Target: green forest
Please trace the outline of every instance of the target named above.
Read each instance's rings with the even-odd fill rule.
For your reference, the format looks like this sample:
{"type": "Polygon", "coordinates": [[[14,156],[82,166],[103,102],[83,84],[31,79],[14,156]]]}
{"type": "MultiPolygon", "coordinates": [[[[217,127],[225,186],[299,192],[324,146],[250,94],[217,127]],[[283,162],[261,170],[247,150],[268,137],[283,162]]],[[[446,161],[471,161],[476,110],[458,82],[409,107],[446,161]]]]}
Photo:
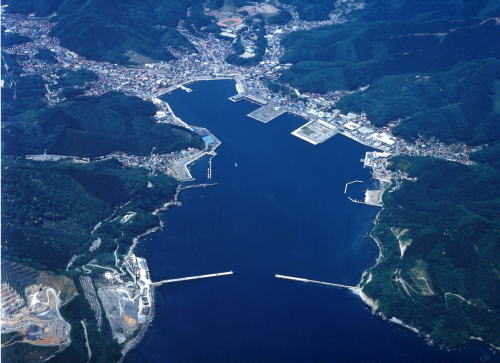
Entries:
{"type": "MultiPolygon", "coordinates": [[[[91,0],[80,1],[74,0],[29,0],[21,1],[7,0],[8,12],[26,14],[31,13],[44,17],[54,15],[51,19],[57,23],[51,33],[60,39],[61,45],[91,59],[127,65],[133,65],[144,61],[144,58],[135,57],[136,54],[152,61],[165,61],[175,58],[165,47],[195,50],[191,45],[175,28],[181,20],[198,30],[210,24],[211,20],[204,12],[204,8],[219,8],[225,5],[224,1],[180,0],[161,1],[157,0],[147,0],[140,2],[132,0],[119,1],[91,0]]],[[[297,6],[300,18],[307,20],[325,20],[335,6],[335,2],[324,0],[285,0],[286,4],[297,6]]],[[[285,11],[269,19],[268,23],[283,24],[291,20],[291,15],[285,11]]],[[[230,6],[240,7],[252,3],[247,0],[225,2],[230,6]]],[[[15,42],[14,36],[10,36],[15,42]]]]}
{"type": "MultiPolygon", "coordinates": [[[[103,256],[116,247],[113,237],[127,246],[132,238],[159,222],[150,213],[171,198],[176,186],[175,180],[164,175],[159,176],[149,175],[145,169],[124,168],[117,160],[93,161],[82,164],[69,161],[43,162],[25,160],[24,155],[44,153],[92,158],[119,151],[134,155],[147,155],[153,151],[166,153],[192,147],[203,148],[204,144],[200,136],[184,128],[155,122],[153,116],[157,109],[151,103],[113,91],[101,96],[82,96],[70,98],[49,107],[45,98],[45,83],[39,76],[21,76],[22,70],[14,58],[6,53],[2,70],[5,86],[2,93],[2,150],[4,157],[2,164],[2,186],[3,214],[2,233],[4,253],[11,258],[28,259],[30,263],[61,270],[77,251],[86,251],[92,239],[89,233],[96,223],[116,213],[125,213],[118,208],[127,201],[131,211],[137,212],[132,224],[120,227],[111,222],[103,226],[103,246],[100,250],[103,256]],[[146,188],[149,181],[158,188],[146,188]]],[[[91,71],[59,71],[57,84],[50,86],[63,89],[83,86],[98,79],[91,71]]]]}
{"type": "MultiPolygon", "coordinates": [[[[134,97],[115,92],[111,92],[100,96],[91,96],[71,97],[51,107],[46,103],[44,81],[38,76],[20,76],[21,70],[17,61],[7,54],[5,58],[9,68],[8,74],[4,69],[3,76],[7,84],[2,93],[2,114],[3,122],[2,137],[4,154],[19,155],[44,153],[85,157],[96,157],[119,151],[136,155],[146,155],[152,152],[166,153],[191,147],[204,148],[201,137],[184,128],[155,122],[153,116],[156,110],[153,104],[134,97]],[[9,79],[15,80],[15,90],[10,84],[9,79]]],[[[77,71],[60,71],[58,81],[54,87],[63,89],[82,86],[97,79],[94,73],[83,70],[77,71]]]]}
{"type": "Polygon", "coordinates": [[[183,128],[165,124],[156,123],[152,116],[156,111],[153,105],[137,98],[114,92],[99,96],[80,97],[62,102],[53,107],[43,107],[35,110],[31,108],[9,118],[4,123],[3,139],[5,153],[14,155],[35,154],[46,152],[50,154],[67,155],[86,157],[95,157],[118,151],[136,155],[146,155],[152,152],[166,153],[183,149],[191,146],[203,149],[203,143],[200,137],[183,128]]]}
{"type": "Polygon", "coordinates": [[[376,301],[377,311],[388,318],[395,317],[418,329],[439,346],[458,347],[467,343],[471,336],[481,337],[486,341],[500,346],[498,283],[500,252],[500,221],[498,213],[500,206],[500,51],[495,41],[500,35],[500,28],[494,18],[500,16],[500,4],[490,0],[474,1],[451,1],[383,0],[378,2],[367,1],[365,9],[351,14],[345,24],[292,33],[283,40],[285,51],[281,61],[292,66],[282,73],[279,81],[303,91],[318,93],[341,89],[355,91],[343,97],[334,107],[344,112],[366,112],[369,120],[380,127],[398,119],[394,134],[410,141],[422,136],[429,138],[434,137],[446,143],[462,143],[480,148],[469,157],[475,164],[465,165],[427,157],[396,157],[392,159],[392,169],[411,176],[397,188],[384,192],[384,208],[379,213],[373,235],[380,243],[383,257],[379,264],[370,270],[372,279],[362,290],[376,301]]]}
{"type": "Polygon", "coordinates": [[[392,163],[392,169],[406,172],[418,181],[407,180],[398,188],[384,194],[384,204],[373,233],[383,244],[383,258],[377,266],[371,269],[373,280],[363,287],[363,291],[378,302],[378,310],[388,318],[394,316],[429,335],[435,344],[454,347],[467,343],[470,336],[480,337],[495,345],[500,345],[500,301],[498,297],[498,273],[500,266],[500,224],[499,205],[500,171],[488,165],[479,164],[468,166],[431,158],[413,157],[396,157],[392,163]],[[408,244],[402,258],[399,243],[408,244]]]}
{"type": "Polygon", "coordinates": [[[500,79],[500,48],[494,40],[500,38],[500,28],[495,19],[500,13],[500,3],[488,0],[474,2],[462,1],[423,2],[419,0],[385,0],[381,2],[367,1],[366,8],[350,15],[347,23],[311,30],[294,32],[286,36],[283,42],[285,53],[280,61],[293,65],[281,74],[280,81],[304,91],[319,93],[340,89],[356,91],[339,101],[335,107],[344,112],[366,112],[370,120],[377,126],[383,126],[390,121],[403,120],[393,133],[410,141],[422,136],[435,137],[447,143],[465,142],[473,146],[494,141],[500,136],[500,116],[498,83],[500,79]]]}
{"type": "Polygon", "coordinates": [[[153,61],[170,60],[174,57],[165,47],[184,48],[194,50],[191,45],[175,28],[181,19],[189,23],[199,27],[206,25],[206,15],[201,11],[203,2],[199,0],[172,0],[168,1],[146,0],[139,2],[132,0],[119,1],[97,0],[87,0],[83,1],[73,0],[37,0],[17,1],[9,0],[7,10],[12,13],[34,13],[39,16],[48,16],[52,14],[58,14],[51,19],[57,23],[52,31],[52,35],[60,39],[61,45],[93,60],[104,61],[126,65],[133,65],[139,61],[131,55],[137,54],[153,61]],[[188,8],[192,9],[191,16],[187,16],[188,8]]]}
{"type": "Polygon", "coordinates": [[[281,79],[302,90],[313,92],[323,92],[336,89],[353,89],[367,85],[384,76],[421,72],[440,72],[448,70],[460,62],[500,56],[500,50],[492,40],[500,37],[500,29],[494,20],[478,19],[464,19],[459,23],[455,19],[445,20],[440,19],[429,23],[406,23],[378,22],[368,23],[355,21],[318,29],[291,33],[282,41],[286,51],[281,60],[284,63],[291,63],[293,67],[283,72],[281,79]]]}
{"type": "MultiPolygon", "coordinates": [[[[2,57],[2,174],[1,186],[2,202],[2,256],[8,261],[16,261],[29,266],[73,278],[78,287],[79,266],[92,261],[106,265],[114,264],[113,252],[126,253],[134,237],[159,224],[159,217],[151,213],[173,198],[178,181],[166,175],[156,175],[145,169],[125,167],[115,159],[100,159],[107,154],[116,150],[136,155],[146,155],[155,152],[166,153],[192,147],[203,148],[204,144],[200,136],[184,128],[156,122],[153,116],[156,110],[152,103],[116,92],[112,92],[99,96],[82,96],[84,90],[99,78],[93,72],[82,70],[59,70],[55,83],[48,84],[49,90],[60,92],[64,100],[49,107],[46,96],[46,81],[38,76],[24,74],[15,56],[5,53],[2,57]],[[55,161],[37,161],[26,159],[26,155],[43,153],[74,156],[91,159],[85,162],[65,158],[55,161]],[[80,256],[69,271],[65,270],[71,257],[80,256]],[[129,222],[121,223],[122,217],[128,213],[134,215],[129,222]],[[91,252],[90,247],[99,238],[99,247],[91,252]],[[100,228],[93,230],[100,221],[100,228]]],[[[87,351],[81,321],[85,319],[94,362],[119,361],[121,348],[113,339],[106,319],[102,330],[98,330],[94,315],[86,299],[81,294],[62,307],[61,313],[71,325],[71,345],[51,359],[55,361],[87,361],[87,351]]],[[[41,356],[51,356],[57,350],[53,347],[37,347],[27,344],[14,344],[1,352],[10,361],[36,361],[41,356]]],[[[41,50],[34,57],[46,63],[58,62],[51,51],[41,50]]],[[[2,31],[2,39],[8,38],[9,45],[27,40],[2,31]]]]}
{"type": "Polygon", "coordinates": [[[177,184],[175,180],[165,175],[149,175],[146,169],[124,167],[114,159],[84,163],[63,160],[56,162],[27,160],[10,157],[4,157],[2,161],[2,198],[3,202],[2,215],[2,243],[4,256],[21,260],[29,261],[30,265],[42,267],[57,271],[63,271],[71,257],[76,254],[89,255],[82,259],[82,263],[91,258],[101,258],[88,252],[89,245],[98,236],[91,236],[91,231],[97,223],[113,215],[122,216],[130,211],[136,213],[133,224],[121,225],[117,221],[105,223],[99,231],[99,236],[103,242],[97,252],[105,260],[116,248],[113,237],[122,243],[124,250],[131,243],[132,237],[157,224],[159,219],[149,214],[172,198],[177,184]],[[148,181],[154,186],[148,188],[148,181]],[[120,209],[127,202],[127,206],[120,209]]]}
{"type": "Polygon", "coordinates": [[[385,126],[390,120],[405,119],[392,131],[396,135],[412,141],[420,136],[435,137],[447,143],[463,142],[473,146],[500,140],[500,59],[489,59],[460,63],[448,71],[423,74],[408,74],[383,77],[375,81],[366,91],[354,93],[343,97],[335,106],[345,113],[352,111],[357,112],[364,111],[375,126],[385,126]]]}

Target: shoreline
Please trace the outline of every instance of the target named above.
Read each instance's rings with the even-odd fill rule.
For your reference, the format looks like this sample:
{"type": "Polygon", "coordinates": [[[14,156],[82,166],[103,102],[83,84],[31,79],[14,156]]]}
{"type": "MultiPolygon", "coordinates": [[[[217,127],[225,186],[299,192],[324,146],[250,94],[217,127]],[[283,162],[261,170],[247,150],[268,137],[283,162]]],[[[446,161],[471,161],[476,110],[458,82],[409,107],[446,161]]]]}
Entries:
{"type": "MultiPolygon", "coordinates": [[[[159,215],[160,213],[168,210],[173,206],[180,206],[182,205],[178,198],[181,191],[181,184],[179,183],[176,188],[174,196],[160,207],[155,209],[151,214],[159,217],[158,225],[149,229],[133,238],[133,242],[129,249],[128,253],[123,257],[131,256],[135,256],[134,251],[138,244],[140,239],[148,235],[156,232],[162,229],[165,224],[159,215]]],[[[150,296],[151,300],[150,302],[151,312],[144,325],[139,328],[139,332],[135,336],[125,343],[121,351],[122,356],[118,363],[123,362],[126,356],[131,350],[135,349],[142,340],[149,327],[153,322],[155,317],[155,286],[151,283],[148,287],[150,291],[150,296]]],[[[147,260],[144,258],[148,272],[150,267],[147,267],[147,260]]]]}
{"type": "MultiPolygon", "coordinates": [[[[372,270],[384,259],[384,243],[373,234],[373,229],[377,226],[381,209],[372,221],[373,225],[369,233],[370,238],[375,242],[379,252],[374,264],[362,271],[360,279],[355,289],[351,289],[351,292],[359,297],[364,304],[370,308],[372,314],[387,322],[411,331],[424,339],[429,346],[435,346],[431,338],[426,334],[414,327],[394,316],[389,318],[379,311],[379,302],[363,292],[363,287],[371,281],[372,277],[372,270]]],[[[207,78],[191,80],[185,82],[171,87],[168,91],[161,93],[158,97],[179,89],[183,86],[192,83],[204,81],[233,80],[237,92],[240,93],[240,80],[234,76],[228,76],[217,78],[207,78]]],[[[152,301],[152,313],[149,321],[133,339],[133,343],[124,351],[122,361],[127,353],[134,349],[141,341],[155,317],[154,315],[155,305],[152,301]]],[[[173,206],[180,206],[183,204],[177,199],[182,190],[180,182],[173,199],[166,203],[161,207],[156,209],[152,214],[157,215],[161,212],[166,211],[173,206]]],[[[133,252],[138,243],[140,238],[164,228],[164,221],[160,218],[160,223],[158,227],[152,228],[146,232],[134,238],[134,243],[130,250],[133,252]]],[[[206,155],[217,156],[215,149],[221,144],[220,140],[214,137],[218,144],[208,152],[206,148],[202,154],[184,165],[189,170],[188,166],[206,155]]],[[[372,166],[369,166],[372,173],[372,179],[379,180],[381,188],[384,192],[388,190],[393,186],[393,182],[389,183],[383,182],[376,177],[372,166]]],[[[176,120],[192,129],[193,125],[190,125],[177,116],[175,114],[168,102],[161,100],[168,108],[172,115],[176,120]]],[[[344,136],[362,145],[375,149],[372,145],[368,145],[364,143],[357,138],[347,133],[339,132],[344,136]]],[[[307,122],[309,121],[306,115],[291,111],[287,109],[286,112],[303,119],[307,122]]],[[[470,340],[478,340],[499,351],[500,348],[485,342],[481,337],[470,337],[470,340]]],[[[439,348],[445,350],[455,350],[440,346],[439,348]]],[[[151,287],[153,297],[155,292],[154,286],[151,287]]],[[[207,128],[212,136],[214,136],[207,128]]]]}
{"type": "MultiPolygon", "coordinates": [[[[190,188],[183,188],[182,181],[178,180],[178,184],[175,192],[172,198],[161,206],[155,209],[151,214],[158,217],[159,221],[158,225],[149,229],[133,238],[133,242],[128,251],[124,257],[131,256],[135,256],[134,251],[139,243],[141,238],[154,233],[164,228],[165,223],[160,214],[160,213],[168,211],[171,207],[182,206],[182,204],[179,200],[180,193],[184,190],[190,188]]],[[[143,326],[139,328],[139,332],[130,340],[125,343],[121,351],[122,356],[119,362],[123,362],[127,354],[139,345],[155,318],[155,312],[156,308],[155,301],[155,286],[150,279],[151,282],[148,287],[150,291],[150,302],[151,312],[143,326]]],[[[189,161],[185,166],[189,171],[188,166],[206,155],[217,156],[215,149],[222,144],[219,139],[214,137],[217,142],[215,147],[211,149],[206,148],[201,154],[194,159],[189,161]]],[[[147,260],[143,258],[148,269],[147,260]]],[[[175,117],[184,123],[181,119],[176,116],[175,117]]],[[[214,136],[211,132],[210,135],[214,136]]]]}
{"type": "MultiPolygon", "coordinates": [[[[374,226],[369,234],[379,250],[379,253],[374,265],[364,270],[361,275],[361,279],[358,284],[359,290],[358,294],[364,303],[372,308],[372,312],[376,315],[376,311],[378,307],[375,301],[363,292],[363,287],[371,281],[371,271],[383,260],[384,256],[383,252],[384,244],[372,232],[377,225],[380,212],[379,211],[372,222],[374,226]]],[[[164,92],[158,92],[157,97],[164,95],[191,83],[204,81],[219,80],[233,80],[236,84],[236,89],[238,93],[244,93],[245,91],[241,84],[241,80],[236,76],[227,76],[221,75],[220,77],[216,76],[212,78],[206,77],[197,77],[176,85],[171,86],[164,92]]],[[[131,341],[138,340],[130,348],[123,353],[123,360],[128,352],[133,349],[138,345],[155,317],[154,314],[155,307],[154,302],[154,289],[151,285],[151,292],[152,298],[151,305],[152,311],[150,315],[149,322],[131,341]]],[[[134,255],[134,251],[141,238],[156,232],[164,227],[164,220],[160,217],[158,226],[149,229],[133,238],[132,243],[126,256],[130,255],[134,255]]],[[[158,216],[161,212],[169,210],[171,206],[180,206],[183,204],[177,199],[181,189],[179,184],[174,195],[173,199],[167,202],[161,207],[154,210],[151,214],[158,216]]],[[[394,317],[390,319],[384,318],[395,324],[400,325],[419,334],[421,333],[415,328],[394,317]]],[[[348,132],[339,132],[344,136],[356,142],[373,148],[373,146],[364,143],[348,132]]],[[[305,121],[309,121],[308,115],[286,108],[286,112],[304,119],[305,121]]],[[[184,166],[187,170],[188,175],[192,176],[188,166],[209,153],[204,151],[201,155],[186,163],[184,166]]],[[[190,126],[176,116],[168,103],[164,102],[175,119],[184,125],[190,126]]],[[[483,341],[482,337],[472,337],[471,335],[470,339],[483,341]]],[[[213,149],[216,156],[215,150],[220,144],[213,149]]],[[[494,348],[500,350],[499,346],[494,348]]],[[[67,269],[71,266],[68,264],[67,269]]]]}
{"type": "MultiPolygon", "coordinates": [[[[158,98],[161,96],[180,89],[191,83],[205,81],[232,80],[238,94],[244,89],[240,83],[240,79],[235,76],[222,77],[210,79],[206,78],[187,81],[171,87],[166,91],[155,96],[166,106],[169,112],[176,121],[188,128],[192,130],[194,125],[188,124],[175,114],[169,103],[158,98]]],[[[376,302],[363,292],[361,283],[366,272],[367,272],[378,264],[383,257],[382,248],[382,243],[376,240],[370,231],[370,236],[376,243],[379,249],[379,253],[375,265],[368,268],[362,272],[362,279],[355,288],[351,289],[351,292],[359,297],[366,305],[370,306],[374,315],[376,315],[376,309],[378,306],[376,302]]],[[[123,362],[127,353],[137,347],[155,318],[154,313],[155,307],[154,300],[151,303],[152,313],[147,324],[141,328],[139,333],[126,344],[122,351],[123,356],[120,362],[123,362]]],[[[173,206],[181,206],[182,204],[178,199],[181,191],[183,190],[180,182],[172,199],[159,208],[155,209],[152,214],[157,216],[162,212],[169,210],[173,206]]],[[[207,147],[199,156],[187,162],[184,166],[188,171],[189,175],[191,176],[188,166],[206,155],[212,155],[212,158],[218,154],[214,151],[223,143],[207,129],[210,134],[217,141],[216,146],[209,151],[207,147]]],[[[129,250],[128,254],[132,254],[139,242],[140,238],[158,231],[164,227],[164,221],[160,218],[159,226],[150,229],[134,238],[133,243],[129,250]]],[[[302,118],[307,122],[311,122],[304,114],[287,110],[286,111],[294,116],[302,118]]],[[[365,146],[369,146],[373,149],[373,146],[367,145],[351,135],[340,133],[353,141],[365,146]]],[[[154,285],[150,285],[151,296],[154,297],[155,291],[154,285]]],[[[379,211],[373,221],[374,225],[378,219],[379,211]]],[[[190,181],[195,180],[192,177],[190,181]]],[[[368,281],[371,279],[370,275],[368,281]]]]}
{"type": "MultiPolygon", "coordinates": [[[[435,343],[427,333],[421,331],[415,327],[394,316],[389,318],[380,311],[379,310],[379,302],[368,295],[363,291],[364,286],[368,284],[372,279],[372,270],[381,263],[384,258],[384,243],[372,233],[378,224],[380,214],[383,210],[383,204],[380,211],[376,215],[373,221],[373,225],[369,233],[370,238],[374,242],[378,249],[379,253],[373,265],[367,268],[362,272],[360,280],[357,286],[358,289],[352,292],[355,294],[361,299],[363,303],[369,307],[373,315],[378,317],[387,322],[406,329],[416,334],[424,340],[429,346],[436,347],[435,343]]],[[[467,344],[454,348],[450,348],[443,346],[436,346],[441,350],[450,351],[465,348],[470,341],[475,340],[479,341],[496,351],[500,351],[500,347],[494,345],[486,341],[480,337],[470,336],[467,344]]],[[[393,183],[392,181],[386,185],[381,183],[382,189],[384,193],[392,187],[393,183]]],[[[372,178],[378,181],[378,178],[374,177],[374,168],[370,166],[372,173],[372,178]]]]}

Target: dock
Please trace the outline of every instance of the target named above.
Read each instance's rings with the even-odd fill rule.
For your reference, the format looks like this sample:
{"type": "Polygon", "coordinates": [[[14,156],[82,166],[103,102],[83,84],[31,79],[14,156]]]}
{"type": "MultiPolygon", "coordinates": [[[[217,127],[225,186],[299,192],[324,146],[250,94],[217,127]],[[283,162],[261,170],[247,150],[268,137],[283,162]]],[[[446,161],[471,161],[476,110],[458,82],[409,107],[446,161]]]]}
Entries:
{"type": "Polygon", "coordinates": [[[305,283],[310,283],[323,285],[336,287],[348,289],[352,291],[357,292],[359,289],[359,287],[355,286],[348,285],[322,281],[309,279],[279,274],[275,274],[275,277],[279,279],[283,279],[295,281],[305,283]]]}
{"type": "Polygon", "coordinates": [[[172,279],[168,279],[155,282],[152,283],[153,286],[160,286],[164,284],[179,282],[186,281],[201,279],[207,278],[224,276],[233,275],[233,271],[226,271],[228,272],[223,272],[210,274],[193,276],[178,278],[172,279]]]}

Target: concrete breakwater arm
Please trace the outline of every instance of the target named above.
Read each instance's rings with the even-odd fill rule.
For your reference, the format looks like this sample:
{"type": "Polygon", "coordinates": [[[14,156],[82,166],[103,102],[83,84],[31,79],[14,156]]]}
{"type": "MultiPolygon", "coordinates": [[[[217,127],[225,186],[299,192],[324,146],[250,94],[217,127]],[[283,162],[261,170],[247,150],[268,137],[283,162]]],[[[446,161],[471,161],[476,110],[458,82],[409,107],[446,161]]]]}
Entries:
{"type": "Polygon", "coordinates": [[[356,293],[359,289],[359,287],[355,286],[341,284],[316,280],[285,275],[277,274],[275,274],[275,277],[279,279],[284,279],[296,281],[306,283],[311,283],[324,285],[338,287],[348,289],[356,293]]]}
{"type": "Polygon", "coordinates": [[[226,271],[228,272],[223,272],[210,274],[193,276],[172,279],[162,280],[157,282],[153,282],[152,285],[155,286],[159,286],[164,284],[177,282],[193,280],[206,278],[217,277],[222,276],[233,275],[233,271],[226,271]]]}
{"type": "Polygon", "coordinates": [[[185,186],[181,186],[179,189],[180,191],[184,190],[196,188],[203,188],[211,186],[214,186],[218,184],[216,183],[204,183],[202,184],[194,184],[185,186]]]}
{"type": "Polygon", "coordinates": [[[344,194],[348,193],[347,192],[348,187],[350,184],[357,183],[362,183],[364,182],[359,180],[356,180],[349,182],[345,184],[344,194]]]}

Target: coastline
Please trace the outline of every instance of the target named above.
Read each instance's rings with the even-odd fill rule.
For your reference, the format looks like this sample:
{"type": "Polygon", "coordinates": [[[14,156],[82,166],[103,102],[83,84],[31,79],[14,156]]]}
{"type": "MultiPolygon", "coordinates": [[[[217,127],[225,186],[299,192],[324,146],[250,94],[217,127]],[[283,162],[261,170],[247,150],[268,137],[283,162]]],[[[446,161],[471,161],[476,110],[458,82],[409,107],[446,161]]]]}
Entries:
{"type": "MultiPolygon", "coordinates": [[[[173,119],[182,125],[192,130],[193,126],[187,123],[175,114],[169,103],[158,98],[179,88],[188,92],[184,87],[189,84],[195,82],[219,80],[233,80],[235,89],[238,94],[244,94],[244,85],[238,77],[234,76],[226,76],[228,77],[210,78],[206,78],[191,80],[172,86],[167,90],[158,94],[155,103],[161,102],[167,108],[173,119]]],[[[385,320],[391,321],[378,312],[377,314],[378,302],[364,293],[362,288],[364,284],[362,284],[365,274],[369,273],[367,280],[363,283],[368,283],[371,279],[371,274],[369,271],[374,267],[379,264],[383,257],[383,245],[370,231],[370,236],[375,242],[379,250],[379,254],[374,265],[363,271],[361,280],[356,287],[350,290],[355,294],[358,295],[365,304],[370,307],[374,315],[378,315],[385,320]]],[[[125,359],[126,354],[135,348],[141,341],[154,319],[154,301],[152,301],[152,313],[147,324],[143,326],[138,334],[130,341],[126,345],[122,351],[123,356],[121,362],[125,359]]],[[[156,209],[152,214],[157,215],[161,212],[166,211],[173,206],[180,206],[183,204],[178,200],[180,192],[183,190],[180,182],[173,198],[161,207],[156,209]]],[[[213,157],[218,154],[214,151],[222,143],[208,130],[210,134],[217,142],[216,146],[209,152],[207,146],[199,156],[185,164],[185,168],[189,171],[188,166],[202,157],[208,154],[213,157]]],[[[164,222],[161,218],[158,226],[150,229],[144,233],[134,238],[134,242],[129,251],[129,255],[133,252],[138,243],[140,238],[160,230],[164,227],[164,222]]],[[[306,115],[302,113],[287,109],[286,112],[303,119],[306,123],[310,121],[306,115]]],[[[355,142],[365,146],[374,147],[362,142],[348,133],[340,132],[345,136],[355,142]]],[[[156,291],[153,285],[149,285],[153,297],[156,291]]],[[[373,224],[376,225],[380,211],[376,215],[373,224]]],[[[401,322],[404,326],[415,331],[416,329],[401,322]]],[[[394,324],[400,320],[397,319],[392,321],[394,324]]]]}
{"type": "MultiPolygon", "coordinates": [[[[367,295],[362,289],[372,281],[374,270],[384,259],[388,259],[393,246],[386,242],[391,240],[374,234],[374,230],[379,224],[379,217],[383,209],[377,213],[372,221],[372,227],[369,234],[379,250],[378,255],[373,266],[369,267],[362,271],[360,280],[356,288],[351,290],[372,310],[372,314],[379,316],[386,321],[403,327],[423,337],[429,345],[435,345],[429,336],[394,316],[389,318],[379,311],[379,301],[367,295]],[[391,247],[390,251],[387,246],[391,247]]],[[[211,155],[210,160],[218,154],[214,151],[220,144],[208,152],[206,147],[189,160],[183,162],[182,168],[190,178],[183,180],[178,179],[179,183],[176,189],[174,196],[160,207],[150,213],[155,216],[159,216],[158,226],[152,227],[132,238],[132,243],[126,255],[121,255],[123,268],[123,258],[130,256],[135,257],[134,251],[141,238],[164,229],[166,216],[160,216],[161,212],[169,210],[173,206],[183,206],[179,199],[179,194],[182,189],[181,182],[196,180],[192,176],[189,166],[206,155],[211,155]]],[[[195,82],[215,80],[231,80],[235,82],[236,90],[238,94],[253,96],[251,87],[246,93],[245,78],[238,78],[238,75],[219,75],[215,74],[211,76],[204,76],[192,77],[183,83],[175,84],[166,89],[160,89],[154,97],[158,97],[178,89],[190,92],[185,86],[195,82]]],[[[126,354],[139,344],[155,318],[155,293],[154,286],[150,283],[151,312],[147,318],[147,323],[141,326],[137,334],[124,344],[121,361],[125,359],[126,354]]],[[[178,123],[184,127],[191,129],[192,127],[179,118],[165,101],[161,101],[166,107],[167,113],[172,115],[173,124],[178,123]]],[[[290,114],[298,116],[307,122],[314,122],[312,116],[306,113],[301,113],[287,106],[283,108],[290,114]]],[[[372,147],[373,145],[366,144],[363,138],[359,139],[345,129],[341,134],[358,143],[372,147]]],[[[497,350],[500,348],[484,341],[480,336],[469,336],[470,340],[477,340],[487,344],[497,350]]],[[[389,189],[392,184],[381,186],[383,192],[389,189]]],[[[118,268],[118,262],[117,253],[119,246],[115,252],[115,264],[118,268]]],[[[70,269],[73,259],[68,264],[66,270],[70,269]]],[[[151,99],[155,104],[155,99],[152,95],[151,99]]],[[[372,173],[376,170],[372,167],[372,173]]],[[[316,120],[321,123],[320,119],[316,120]]]]}
{"type": "MultiPolygon", "coordinates": [[[[151,282],[148,287],[150,291],[150,303],[151,311],[147,320],[139,329],[138,333],[131,339],[125,343],[121,351],[122,356],[119,362],[123,362],[127,354],[137,346],[141,341],[155,317],[155,287],[151,282]]],[[[159,216],[159,222],[157,226],[149,229],[133,238],[133,242],[126,256],[135,256],[134,251],[138,244],[140,239],[148,235],[156,232],[160,230],[164,227],[164,222],[159,216]]],[[[182,189],[180,184],[176,186],[176,191],[172,199],[165,203],[160,207],[154,210],[151,214],[158,216],[162,212],[166,211],[173,206],[180,206],[181,204],[178,199],[180,193],[182,189]]],[[[147,260],[144,259],[148,272],[147,260]]]]}
{"type": "MultiPolygon", "coordinates": [[[[357,286],[358,288],[355,293],[370,309],[373,315],[379,317],[385,321],[399,326],[409,330],[424,338],[424,339],[428,345],[432,346],[435,344],[430,337],[416,328],[406,323],[400,319],[394,316],[389,318],[382,313],[379,309],[379,301],[366,294],[363,290],[364,286],[370,283],[373,277],[372,270],[380,264],[384,258],[384,244],[373,232],[379,222],[380,213],[382,213],[384,206],[382,204],[373,221],[373,225],[369,234],[370,238],[374,241],[378,249],[379,253],[375,261],[374,265],[369,267],[362,272],[360,280],[357,286]]],[[[390,189],[393,184],[392,180],[388,184],[386,180],[382,181],[379,177],[376,176],[375,166],[364,163],[364,165],[370,167],[372,175],[372,178],[379,181],[383,193],[390,189]]]]}
{"type": "MultiPolygon", "coordinates": [[[[374,241],[379,251],[379,254],[376,259],[374,265],[369,267],[363,271],[356,290],[352,291],[359,296],[363,303],[369,307],[373,315],[378,317],[387,322],[409,330],[425,340],[425,342],[430,346],[436,346],[429,334],[421,331],[417,328],[407,323],[395,316],[389,317],[379,310],[379,301],[366,294],[363,290],[364,286],[370,283],[373,277],[372,273],[373,269],[379,265],[385,257],[383,252],[385,248],[383,242],[373,233],[379,222],[379,217],[383,210],[384,206],[381,204],[381,208],[376,215],[373,221],[373,225],[369,234],[370,238],[374,241]]],[[[476,340],[481,342],[488,346],[493,350],[500,351],[500,347],[485,341],[483,338],[474,336],[469,336],[469,341],[476,340]]],[[[395,182],[386,183],[386,180],[381,186],[383,193],[391,189],[395,182]]],[[[439,348],[447,351],[460,349],[462,347],[450,348],[440,345],[439,348]]],[[[369,165],[372,171],[372,178],[381,181],[374,175],[376,174],[373,166],[369,165]]]]}
{"type": "MultiPolygon", "coordinates": [[[[189,188],[183,188],[182,180],[178,180],[178,184],[175,192],[172,198],[160,207],[155,209],[151,214],[158,217],[159,219],[158,225],[149,229],[133,238],[133,242],[127,253],[124,257],[136,256],[134,251],[139,243],[141,238],[154,233],[164,228],[165,223],[160,214],[161,213],[167,211],[172,207],[177,206],[181,206],[182,204],[179,200],[179,196],[181,191],[189,188]]],[[[148,329],[153,322],[155,315],[155,292],[156,294],[155,286],[149,278],[148,290],[149,288],[150,306],[151,310],[149,316],[143,325],[140,327],[138,332],[135,336],[125,343],[121,351],[122,357],[119,362],[123,362],[127,354],[136,347],[142,340],[148,329]]],[[[191,176],[188,166],[206,155],[211,155],[212,158],[218,154],[214,151],[223,143],[211,133],[210,134],[216,141],[216,145],[210,149],[207,144],[203,151],[193,159],[189,160],[184,166],[188,171],[191,176]]],[[[175,115],[172,110],[172,113],[176,119],[180,120],[182,123],[191,127],[175,115]]],[[[149,274],[149,269],[147,264],[147,260],[143,258],[145,264],[149,274]]],[[[198,185],[193,186],[198,188],[198,185]]],[[[195,179],[192,177],[191,181],[195,179]]]]}
{"type": "MultiPolygon", "coordinates": [[[[373,225],[369,234],[371,238],[377,246],[379,252],[374,264],[363,271],[359,282],[355,289],[351,291],[358,296],[371,310],[372,314],[381,318],[386,322],[391,323],[409,330],[421,337],[425,340],[428,345],[432,346],[435,344],[430,337],[409,324],[394,316],[389,318],[379,311],[379,302],[368,295],[363,291],[363,287],[371,281],[372,277],[372,270],[384,260],[384,244],[378,237],[373,234],[373,230],[378,224],[379,216],[382,211],[382,208],[376,215],[372,221],[373,225]]],[[[124,350],[123,360],[126,354],[137,346],[141,342],[142,338],[151,324],[154,318],[154,313],[153,313],[147,326],[144,326],[141,331],[130,343],[126,351],[124,350]]],[[[152,213],[157,216],[160,212],[168,210],[172,206],[181,206],[182,204],[178,199],[179,194],[182,189],[179,183],[174,198],[152,213]]],[[[153,233],[163,228],[164,224],[163,220],[160,220],[160,225],[135,238],[133,247],[131,251],[135,248],[140,238],[148,234],[153,233]]],[[[393,182],[387,184],[387,179],[381,182],[381,188],[384,192],[390,189],[394,186],[393,182]]],[[[370,166],[372,173],[372,179],[382,181],[375,175],[374,167],[370,166]]],[[[236,90],[239,91],[237,78],[223,78],[234,80],[236,90]]],[[[177,117],[169,105],[169,108],[176,119],[180,120],[184,124],[192,127],[177,117]]],[[[206,152],[188,164],[186,166],[197,160],[203,156],[210,153],[206,152]]],[[[472,337],[469,339],[484,341],[479,337],[472,337]]],[[[156,294],[153,286],[151,286],[152,294],[156,294]]],[[[358,140],[351,138],[350,139],[364,145],[358,140]]],[[[180,88],[180,84],[172,90],[180,88]]],[[[298,115],[299,117],[304,118],[304,115],[298,115]]],[[[195,82],[194,80],[183,84],[195,82]]],[[[202,79],[206,81],[213,79],[202,79]]],[[[297,113],[289,112],[295,115],[297,113]]],[[[498,347],[493,347],[498,350],[498,347]]]]}

